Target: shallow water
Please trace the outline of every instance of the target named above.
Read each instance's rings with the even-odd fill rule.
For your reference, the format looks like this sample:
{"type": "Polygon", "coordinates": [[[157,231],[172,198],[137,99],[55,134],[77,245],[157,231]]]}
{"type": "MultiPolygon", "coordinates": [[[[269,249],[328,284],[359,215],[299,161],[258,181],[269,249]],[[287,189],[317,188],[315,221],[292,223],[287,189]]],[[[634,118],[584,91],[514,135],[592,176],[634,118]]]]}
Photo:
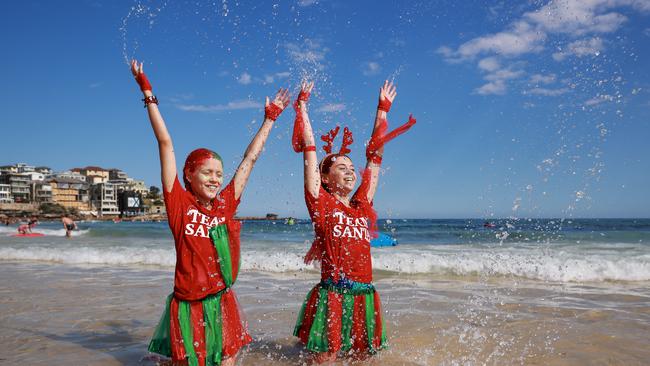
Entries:
{"type": "MultiPolygon", "coordinates": [[[[491,278],[399,275],[379,278],[376,282],[384,307],[391,348],[366,362],[371,365],[488,365],[521,364],[540,365],[613,364],[642,365],[650,358],[650,282],[618,282],[574,284],[534,281],[515,278],[491,278]]],[[[0,351],[1,363],[117,365],[155,365],[160,359],[146,353],[147,344],[160,315],[165,297],[171,290],[173,273],[171,269],[146,267],[70,265],[15,262],[3,262],[0,266],[0,280],[3,285],[0,291],[0,341],[4,345],[0,351]]],[[[249,324],[249,330],[255,341],[240,355],[239,365],[301,365],[307,356],[291,333],[299,307],[308,290],[318,279],[316,273],[296,272],[282,274],[244,271],[235,287],[249,324]]]]}

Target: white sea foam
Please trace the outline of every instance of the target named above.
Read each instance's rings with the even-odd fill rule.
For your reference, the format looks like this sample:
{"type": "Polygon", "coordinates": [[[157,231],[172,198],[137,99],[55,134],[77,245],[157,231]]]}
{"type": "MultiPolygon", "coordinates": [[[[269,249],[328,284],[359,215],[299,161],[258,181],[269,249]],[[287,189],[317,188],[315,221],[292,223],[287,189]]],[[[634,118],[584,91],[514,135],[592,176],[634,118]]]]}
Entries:
{"type": "Polygon", "coordinates": [[[118,247],[95,248],[81,247],[55,248],[39,247],[32,246],[24,248],[0,248],[0,260],[12,260],[41,261],[71,264],[95,264],[118,265],[153,265],[173,267],[175,264],[175,255],[173,251],[161,249],[134,248],[118,247]]]}
{"type": "MultiPolygon", "coordinates": [[[[488,249],[438,250],[404,249],[391,248],[373,252],[373,268],[377,270],[398,273],[439,275],[444,274],[458,275],[513,276],[538,280],[563,282],[638,281],[650,281],[650,254],[630,255],[625,256],[604,252],[593,254],[586,254],[578,251],[492,248],[488,249]]],[[[173,267],[175,263],[175,255],[173,249],[138,248],[119,246],[97,248],[68,246],[55,248],[40,246],[19,247],[13,246],[0,248],[0,260],[17,260],[53,262],[71,264],[137,265],[153,265],[167,267],[173,267]]],[[[294,250],[249,250],[242,253],[242,270],[281,273],[307,270],[313,271],[314,267],[303,263],[303,252],[294,250]]]]}
{"type": "MultiPolygon", "coordinates": [[[[47,236],[55,236],[64,237],[66,232],[64,228],[57,229],[47,228],[36,226],[31,230],[35,233],[41,233],[47,236]]],[[[17,231],[17,227],[11,226],[0,226],[0,236],[10,236],[18,233],[17,231]]],[[[86,235],[91,229],[84,229],[82,230],[77,230],[73,232],[74,236],[86,235]]]]}
{"type": "Polygon", "coordinates": [[[518,251],[512,250],[468,250],[440,253],[419,251],[373,254],[373,268],[394,272],[424,274],[482,275],[514,276],[547,281],[570,282],[595,281],[650,281],[650,255],[631,256],[573,253],[559,250],[547,251],[526,249],[518,251]]]}

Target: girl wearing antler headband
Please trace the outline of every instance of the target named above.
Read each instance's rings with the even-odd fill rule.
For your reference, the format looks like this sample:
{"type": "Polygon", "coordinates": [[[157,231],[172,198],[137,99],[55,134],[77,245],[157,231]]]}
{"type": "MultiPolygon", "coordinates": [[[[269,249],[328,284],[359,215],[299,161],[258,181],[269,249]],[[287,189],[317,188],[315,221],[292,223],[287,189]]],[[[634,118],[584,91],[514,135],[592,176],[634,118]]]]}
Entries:
{"type": "Polygon", "coordinates": [[[239,349],[252,341],[242,320],[236,297],[231,288],[237,278],[240,260],[240,223],[234,220],[234,216],[253,166],[260,154],[274,122],[289,102],[288,90],[280,89],[271,104],[267,97],[264,122],[246,150],[242,161],[229,184],[219,192],[223,182],[223,164],[220,156],[214,152],[204,148],[195,150],[188,155],[183,171],[184,190],[180,183],[177,174],[176,161],[171,139],[157,105],[158,101],[152,92],[152,88],[143,71],[143,66],[134,60],[131,64],[131,70],[143,93],[151,124],[158,142],[164,198],[170,227],[174,238],[176,251],[176,263],[173,292],[167,299],[166,308],[149,345],[149,351],[171,357],[173,364],[196,366],[211,365],[234,365],[239,349]]]}
{"type": "Polygon", "coordinates": [[[314,138],[306,105],[314,84],[303,81],[299,98],[294,105],[296,112],[292,142],[295,152],[303,152],[305,164],[304,178],[305,184],[305,199],[314,227],[316,237],[305,258],[305,262],[319,261],[321,265],[321,282],[310,291],[299,314],[294,333],[314,355],[314,361],[320,363],[335,360],[339,353],[363,358],[385,347],[386,340],[379,296],[372,283],[372,268],[370,252],[370,240],[376,229],[376,215],[372,204],[377,185],[384,144],[407,130],[416,122],[411,116],[408,122],[390,133],[386,133],[387,129],[386,115],[396,95],[396,89],[393,84],[386,81],[380,90],[379,102],[373,132],[366,150],[367,163],[362,175],[362,182],[354,194],[350,197],[356,183],[356,173],[351,158],[347,155],[351,150],[347,147],[354,141],[348,127],[344,128],[342,147],[338,152],[334,152],[333,143],[339,131],[339,126],[320,138],[327,144],[323,147],[327,155],[318,164],[314,138]]]}

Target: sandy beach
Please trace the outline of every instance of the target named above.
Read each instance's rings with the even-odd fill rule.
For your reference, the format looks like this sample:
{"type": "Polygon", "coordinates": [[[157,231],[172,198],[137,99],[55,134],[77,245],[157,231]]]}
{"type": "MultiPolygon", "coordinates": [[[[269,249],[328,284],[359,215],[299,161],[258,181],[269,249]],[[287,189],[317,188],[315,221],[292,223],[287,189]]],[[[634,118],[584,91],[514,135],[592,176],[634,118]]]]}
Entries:
{"type": "MultiPolygon", "coordinates": [[[[510,278],[499,279],[409,276],[388,276],[379,274],[376,284],[382,296],[391,348],[365,363],[371,365],[549,365],[644,365],[650,358],[650,288],[647,283],[556,284],[510,278]]],[[[21,262],[3,262],[0,268],[1,294],[0,341],[4,345],[0,351],[0,363],[42,365],[76,364],[91,365],[156,365],[161,359],[146,353],[147,343],[162,310],[163,300],[170,290],[173,274],[170,269],[153,267],[78,266],[21,262]]],[[[307,291],[317,280],[317,274],[301,272],[278,275],[250,271],[242,273],[235,287],[246,315],[254,341],[241,355],[239,365],[299,365],[304,363],[306,354],[290,334],[300,305],[307,291]]]]}

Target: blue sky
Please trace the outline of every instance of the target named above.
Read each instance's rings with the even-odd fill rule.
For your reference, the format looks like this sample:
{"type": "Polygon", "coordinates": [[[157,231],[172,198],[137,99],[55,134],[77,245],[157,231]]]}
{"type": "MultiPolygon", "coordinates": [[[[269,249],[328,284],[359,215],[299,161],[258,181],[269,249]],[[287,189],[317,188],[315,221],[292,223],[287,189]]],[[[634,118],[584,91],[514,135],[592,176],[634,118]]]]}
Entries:
{"type": "MultiPolygon", "coordinates": [[[[232,174],[262,118],[262,100],[282,86],[294,90],[304,75],[317,81],[311,107],[313,124],[319,134],[339,124],[351,126],[355,137],[351,156],[357,164],[364,164],[363,145],[370,132],[379,87],[385,79],[395,80],[399,92],[388,120],[392,126],[403,123],[411,112],[418,120],[416,127],[387,146],[376,204],[380,217],[650,217],[650,118],[650,1],[604,0],[541,2],[465,2],[324,1],[224,2],[111,1],[1,2],[0,23],[4,57],[0,58],[0,165],[24,162],[60,170],[89,165],[121,169],[150,185],[160,185],[156,143],[126,62],[131,56],[143,60],[173,138],[179,162],[195,147],[210,147],[224,156],[226,173],[232,174]]],[[[306,218],[302,189],[302,159],[289,148],[294,113],[290,109],[280,117],[250,180],[239,211],[245,215],[272,212],[306,218]]]]}

